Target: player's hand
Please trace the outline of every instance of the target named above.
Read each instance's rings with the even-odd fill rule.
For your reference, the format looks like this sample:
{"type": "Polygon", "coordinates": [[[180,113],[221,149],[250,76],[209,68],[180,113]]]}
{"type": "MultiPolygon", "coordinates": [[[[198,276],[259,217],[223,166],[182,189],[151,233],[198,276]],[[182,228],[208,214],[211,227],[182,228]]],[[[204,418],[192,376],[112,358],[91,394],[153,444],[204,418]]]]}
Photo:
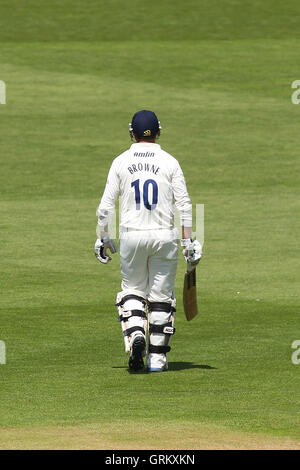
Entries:
{"type": "Polygon", "coordinates": [[[97,259],[102,263],[107,264],[111,259],[112,258],[108,255],[107,250],[109,249],[112,254],[116,253],[117,251],[117,247],[114,241],[109,238],[109,236],[106,236],[105,238],[99,239],[96,240],[94,248],[94,252],[97,259]]]}
{"type": "Polygon", "coordinates": [[[195,269],[203,255],[202,249],[202,245],[196,240],[188,239],[182,239],[181,242],[181,246],[183,247],[183,251],[182,252],[185,259],[187,263],[187,268],[188,272],[193,271],[191,270],[195,269]]]}

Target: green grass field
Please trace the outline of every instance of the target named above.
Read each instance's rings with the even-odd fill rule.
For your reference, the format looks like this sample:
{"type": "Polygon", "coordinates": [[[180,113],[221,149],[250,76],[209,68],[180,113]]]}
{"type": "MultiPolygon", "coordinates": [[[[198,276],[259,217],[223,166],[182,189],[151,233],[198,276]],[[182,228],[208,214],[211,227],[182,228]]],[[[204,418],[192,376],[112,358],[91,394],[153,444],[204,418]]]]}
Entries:
{"type": "Polygon", "coordinates": [[[6,344],[6,364],[0,365],[0,448],[183,448],[300,448],[300,367],[291,363],[292,341],[300,339],[299,318],[299,126],[300,106],[291,104],[292,82],[299,78],[299,1],[235,0],[153,0],[150,5],[137,1],[54,0],[50,2],[2,0],[0,7],[0,79],[6,83],[6,105],[0,105],[1,283],[0,339],[6,344]],[[128,123],[135,111],[145,108],[155,110],[162,124],[161,146],[180,160],[193,204],[205,204],[205,255],[198,269],[199,316],[189,323],[185,320],[182,305],[184,259],[179,258],[176,286],[177,306],[176,328],[167,374],[129,374],[115,302],[121,279],[118,254],[107,267],[94,260],[93,248],[96,236],[96,211],[111,161],[130,145],[128,123]]]}

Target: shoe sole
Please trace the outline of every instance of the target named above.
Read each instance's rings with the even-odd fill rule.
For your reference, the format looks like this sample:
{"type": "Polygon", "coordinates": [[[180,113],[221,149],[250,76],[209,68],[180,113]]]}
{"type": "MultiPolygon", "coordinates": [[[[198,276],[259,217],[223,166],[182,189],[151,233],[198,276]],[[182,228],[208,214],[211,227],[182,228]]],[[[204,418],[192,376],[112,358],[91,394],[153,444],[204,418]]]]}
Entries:
{"type": "Polygon", "coordinates": [[[134,370],[135,371],[143,369],[144,367],[143,353],[145,349],[145,340],[143,337],[139,336],[134,341],[132,347],[132,352],[129,361],[129,366],[130,370],[134,370]]]}

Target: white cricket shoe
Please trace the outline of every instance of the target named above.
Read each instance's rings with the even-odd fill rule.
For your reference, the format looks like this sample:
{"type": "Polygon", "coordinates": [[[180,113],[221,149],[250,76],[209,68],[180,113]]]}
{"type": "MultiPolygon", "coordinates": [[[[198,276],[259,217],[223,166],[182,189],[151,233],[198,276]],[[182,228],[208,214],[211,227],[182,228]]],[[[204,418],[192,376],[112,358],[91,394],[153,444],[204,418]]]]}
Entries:
{"type": "Polygon", "coordinates": [[[149,353],[147,357],[147,368],[148,372],[162,372],[168,370],[168,365],[167,354],[166,354],[149,353]]]}

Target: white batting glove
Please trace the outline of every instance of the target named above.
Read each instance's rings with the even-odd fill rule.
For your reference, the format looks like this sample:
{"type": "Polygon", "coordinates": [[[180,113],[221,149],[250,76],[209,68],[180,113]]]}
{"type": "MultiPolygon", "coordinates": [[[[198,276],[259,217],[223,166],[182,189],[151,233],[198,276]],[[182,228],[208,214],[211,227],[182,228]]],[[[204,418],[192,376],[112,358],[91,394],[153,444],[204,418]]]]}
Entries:
{"type": "Polygon", "coordinates": [[[99,239],[96,240],[94,248],[94,252],[97,259],[102,263],[107,264],[111,259],[112,258],[108,255],[107,250],[109,249],[112,254],[116,253],[117,251],[117,247],[113,239],[112,241],[109,236],[106,236],[105,238],[99,239]]]}
{"type": "Polygon", "coordinates": [[[196,240],[188,239],[182,239],[181,242],[181,246],[184,247],[182,253],[187,263],[187,268],[188,272],[189,272],[195,269],[203,255],[202,249],[202,245],[196,240]]]}

